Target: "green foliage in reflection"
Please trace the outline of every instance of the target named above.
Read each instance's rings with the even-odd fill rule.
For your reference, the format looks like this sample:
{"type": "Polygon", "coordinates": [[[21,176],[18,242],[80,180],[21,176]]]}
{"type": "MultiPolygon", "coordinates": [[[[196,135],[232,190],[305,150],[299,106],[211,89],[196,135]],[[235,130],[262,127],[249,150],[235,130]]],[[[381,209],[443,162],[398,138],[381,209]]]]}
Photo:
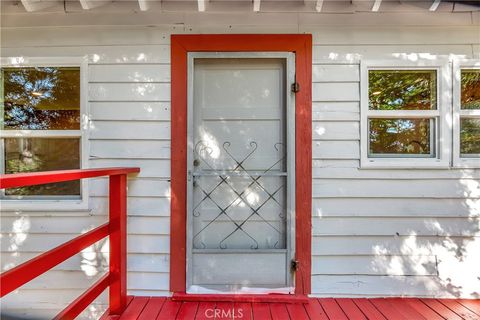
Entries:
{"type": "Polygon", "coordinates": [[[480,109],[480,70],[462,70],[461,75],[461,109],[480,109]]]}
{"type": "MultiPolygon", "coordinates": [[[[80,140],[77,138],[4,138],[5,152],[5,174],[15,173],[72,169],[78,169],[80,161],[79,146],[80,140]]],[[[69,181],[65,182],[39,185],[8,189],[4,190],[7,196],[37,196],[80,195],[80,181],[69,181]]]]}
{"type": "Polygon", "coordinates": [[[480,119],[469,118],[461,119],[460,142],[460,154],[480,154],[480,119]]]}
{"type": "Polygon", "coordinates": [[[430,140],[430,119],[369,119],[370,142],[369,150],[371,154],[416,154],[429,155],[431,151],[430,140]]]}
{"type": "Polygon", "coordinates": [[[58,130],[67,129],[78,130],[80,113],[80,72],[78,68],[39,67],[31,68],[2,68],[2,77],[4,96],[4,129],[20,129],[41,130],[54,129],[58,130]]]}
{"type": "Polygon", "coordinates": [[[388,70],[369,70],[369,109],[374,110],[425,110],[436,109],[436,71],[432,70],[410,70],[406,71],[388,70]]]}

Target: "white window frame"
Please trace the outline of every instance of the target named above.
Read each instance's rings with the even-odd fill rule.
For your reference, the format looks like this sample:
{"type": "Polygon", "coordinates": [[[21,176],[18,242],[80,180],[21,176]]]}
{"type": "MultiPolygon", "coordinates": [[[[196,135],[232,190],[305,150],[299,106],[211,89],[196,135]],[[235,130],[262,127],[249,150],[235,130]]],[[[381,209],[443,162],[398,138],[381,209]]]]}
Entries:
{"type": "Polygon", "coordinates": [[[480,168],[480,157],[473,156],[471,157],[461,157],[460,150],[460,121],[462,117],[464,117],[480,119],[480,110],[461,110],[461,69],[480,69],[480,59],[455,59],[453,62],[453,166],[461,168],[480,168]]]}
{"type": "Polygon", "coordinates": [[[361,168],[387,168],[391,169],[414,168],[446,168],[450,166],[451,143],[451,78],[451,62],[447,59],[441,59],[432,60],[420,59],[415,61],[381,60],[362,60],[360,65],[361,69],[361,139],[360,143],[361,151],[361,168]],[[369,98],[368,94],[369,82],[368,72],[372,70],[435,70],[437,75],[437,110],[369,110],[369,98]],[[368,157],[369,133],[368,118],[435,118],[435,131],[434,142],[435,157],[426,158],[406,155],[386,157],[368,157]]]}
{"type": "MultiPolygon", "coordinates": [[[[87,102],[88,98],[88,78],[87,74],[88,64],[88,57],[36,57],[32,58],[22,57],[10,57],[6,58],[1,58],[1,67],[80,67],[80,130],[0,130],[0,139],[7,138],[30,138],[34,137],[57,138],[76,137],[80,138],[80,168],[86,168],[88,161],[88,118],[87,102]]],[[[28,198],[24,199],[8,198],[1,198],[1,211],[52,211],[88,210],[88,179],[81,179],[80,197],[70,198],[55,197],[42,199],[28,198]]],[[[4,172],[4,147],[0,148],[0,168],[2,175],[4,172]]]]}

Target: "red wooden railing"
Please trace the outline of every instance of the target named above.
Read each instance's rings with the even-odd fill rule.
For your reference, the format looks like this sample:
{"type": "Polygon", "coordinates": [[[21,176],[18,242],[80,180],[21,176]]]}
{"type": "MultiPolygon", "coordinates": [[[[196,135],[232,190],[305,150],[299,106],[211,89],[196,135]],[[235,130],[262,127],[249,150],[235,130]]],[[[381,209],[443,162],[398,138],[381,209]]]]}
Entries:
{"type": "Polygon", "coordinates": [[[126,287],[126,245],[127,173],[139,173],[140,168],[105,168],[101,169],[89,169],[54,171],[0,175],[0,189],[19,187],[105,176],[109,176],[109,222],[102,225],[63,244],[7,271],[0,274],[0,298],[49,270],[87,247],[108,236],[110,248],[109,271],[90,288],[71,303],[54,318],[57,319],[73,319],[77,316],[100,294],[109,286],[109,315],[120,315],[124,310],[127,304],[126,287]]]}

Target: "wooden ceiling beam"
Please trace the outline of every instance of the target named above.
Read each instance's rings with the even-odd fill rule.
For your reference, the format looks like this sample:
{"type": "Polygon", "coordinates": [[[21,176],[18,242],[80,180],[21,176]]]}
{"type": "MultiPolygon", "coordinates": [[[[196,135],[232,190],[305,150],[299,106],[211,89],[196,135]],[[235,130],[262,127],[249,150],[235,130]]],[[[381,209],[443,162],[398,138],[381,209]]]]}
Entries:
{"type": "Polygon", "coordinates": [[[260,11],[261,1],[262,0],[253,0],[253,10],[254,12],[258,12],[260,11]]]}
{"type": "Polygon", "coordinates": [[[317,0],[316,2],[315,9],[317,12],[321,12],[323,7],[324,0],[317,0]]]}
{"type": "Polygon", "coordinates": [[[54,6],[56,3],[56,1],[51,1],[53,0],[48,1],[30,0],[21,0],[21,2],[27,12],[33,12],[41,10],[50,7],[54,6]]]}
{"type": "Polygon", "coordinates": [[[429,9],[431,11],[436,11],[439,6],[441,2],[441,0],[434,0],[434,1],[429,9]]]}
{"type": "Polygon", "coordinates": [[[372,12],[378,12],[380,8],[380,6],[382,2],[382,0],[375,0],[375,1],[372,8],[372,12]]]}
{"type": "Polygon", "coordinates": [[[107,3],[107,1],[97,0],[79,0],[81,5],[84,10],[88,10],[99,7],[107,3]]]}
{"type": "Polygon", "coordinates": [[[198,11],[201,12],[205,12],[206,10],[207,5],[208,1],[209,0],[197,0],[198,7],[198,11]]]}
{"type": "Polygon", "coordinates": [[[150,5],[149,0],[138,0],[139,9],[142,11],[148,11],[150,9],[150,5]]]}

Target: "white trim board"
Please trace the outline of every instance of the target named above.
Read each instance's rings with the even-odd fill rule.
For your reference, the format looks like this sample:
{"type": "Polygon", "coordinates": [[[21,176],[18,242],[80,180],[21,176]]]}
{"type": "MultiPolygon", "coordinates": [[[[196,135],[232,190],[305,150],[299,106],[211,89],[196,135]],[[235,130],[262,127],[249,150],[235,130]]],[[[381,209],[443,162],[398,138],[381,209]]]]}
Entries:
{"type": "MultiPolygon", "coordinates": [[[[447,59],[430,60],[422,59],[417,61],[375,60],[362,60],[360,68],[361,82],[360,80],[361,122],[361,139],[360,144],[361,164],[361,168],[448,168],[450,164],[451,144],[451,131],[452,127],[451,114],[451,62],[447,59]],[[425,113],[425,117],[431,116],[435,116],[437,122],[435,136],[435,155],[431,158],[405,157],[368,157],[368,150],[369,133],[368,128],[368,117],[374,113],[379,114],[368,109],[368,70],[414,70],[416,69],[421,70],[437,70],[437,109],[425,113]]],[[[395,117],[418,117],[420,112],[412,111],[400,111],[395,111],[395,117]]]]}
{"type": "MultiPolygon", "coordinates": [[[[9,57],[1,58],[1,67],[44,67],[48,66],[55,67],[80,67],[80,130],[46,130],[41,132],[34,130],[0,130],[0,138],[11,137],[37,137],[41,135],[49,137],[80,137],[80,168],[87,168],[89,147],[89,133],[88,90],[88,60],[86,56],[80,57],[9,57]]],[[[84,210],[88,209],[89,192],[88,187],[89,184],[87,179],[83,179],[81,183],[80,199],[64,198],[66,199],[54,198],[42,200],[28,198],[26,199],[1,199],[2,204],[0,209],[8,211],[24,210],[31,211],[36,210],[40,211],[45,210],[54,211],[58,210],[62,211],[69,210],[84,210]]],[[[3,173],[3,161],[2,162],[1,169],[3,173]]],[[[0,158],[4,157],[2,152],[0,158]]]]}
{"type": "Polygon", "coordinates": [[[480,157],[462,157],[460,154],[460,120],[463,116],[467,116],[470,118],[480,119],[480,110],[461,110],[461,69],[471,69],[480,70],[480,60],[476,59],[457,59],[453,61],[453,166],[461,168],[480,168],[480,157]]]}

